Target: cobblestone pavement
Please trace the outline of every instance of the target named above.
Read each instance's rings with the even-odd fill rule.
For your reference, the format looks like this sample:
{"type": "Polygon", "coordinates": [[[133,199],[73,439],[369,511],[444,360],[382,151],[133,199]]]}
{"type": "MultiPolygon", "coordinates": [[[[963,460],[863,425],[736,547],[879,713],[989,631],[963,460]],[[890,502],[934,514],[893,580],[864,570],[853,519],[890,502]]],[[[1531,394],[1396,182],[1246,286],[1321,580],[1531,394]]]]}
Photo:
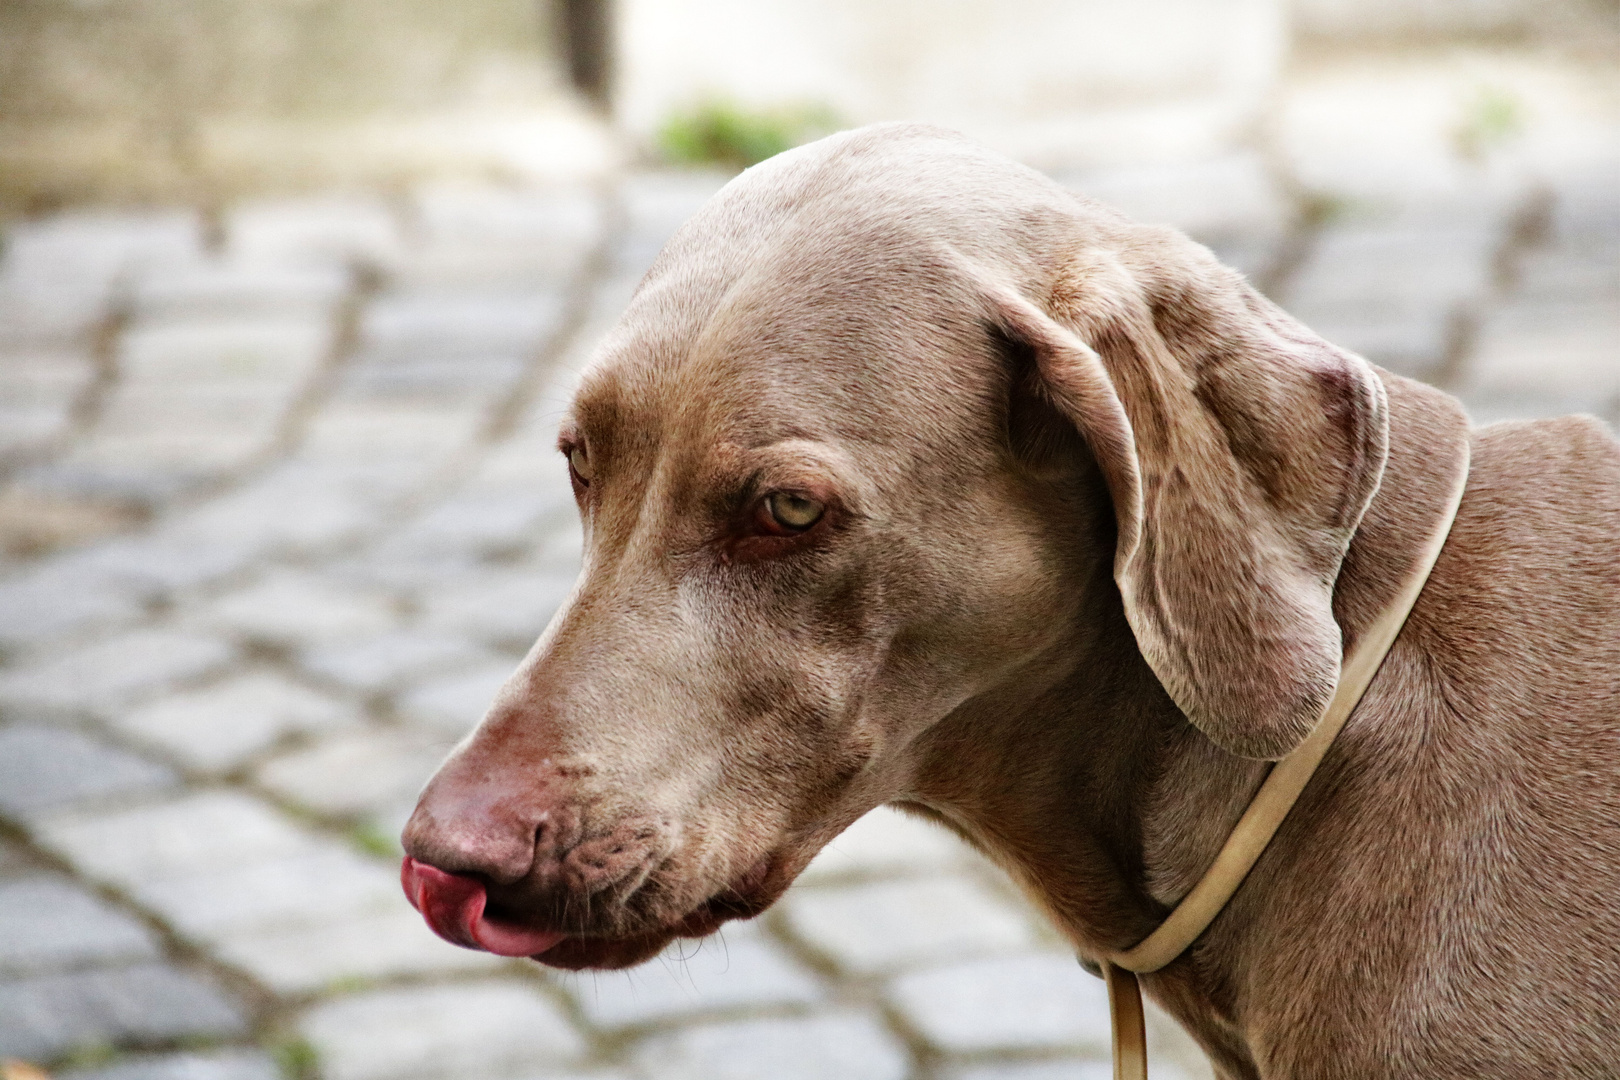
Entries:
{"type": "MultiPolygon", "coordinates": [[[[306,200],[238,206],[224,214],[73,212],[16,226],[0,260],[0,501],[15,522],[0,584],[0,1049],[79,1080],[522,1080],[555,1076],[658,1080],[1071,1080],[1108,1075],[1105,993],[990,867],[940,830],[878,810],[837,841],[771,914],[626,974],[561,976],[440,943],[399,896],[394,839],[422,779],[472,722],[571,585],[581,541],[553,431],[572,376],[668,233],[722,182],[705,174],[637,173],[578,190],[440,185],[394,200],[306,200]]],[[[1391,180],[1389,157],[1336,117],[1344,92],[1329,74],[1298,88],[1266,153],[1063,178],[1136,214],[1185,226],[1331,339],[1459,393],[1482,421],[1583,410],[1620,420],[1620,206],[1612,128],[1587,128],[1526,167],[1410,151],[1391,180]]],[[[1208,1075],[1183,1035],[1154,1019],[1155,1077],[1208,1075]]]]}

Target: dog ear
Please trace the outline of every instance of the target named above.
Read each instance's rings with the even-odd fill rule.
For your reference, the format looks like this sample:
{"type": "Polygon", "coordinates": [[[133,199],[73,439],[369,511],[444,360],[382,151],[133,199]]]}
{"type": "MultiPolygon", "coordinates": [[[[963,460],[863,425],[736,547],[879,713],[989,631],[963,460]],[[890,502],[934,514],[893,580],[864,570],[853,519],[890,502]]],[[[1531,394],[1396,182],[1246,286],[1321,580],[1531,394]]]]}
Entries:
{"type": "Polygon", "coordinates": [[[1067,269],[1049,299],[1050,314],[1013,291],[996,289],[999,331],[1034,353],[1041,388],[1085,438],[1106,480],[1119,521],[1114,573],[1129,623],[1148,663],[1188,719],[1221,747],[1245,757],[1277,759],[1291,751],[1312,729],[1338,683],[1342,640],[1332,609],[1333,586],[1349,542],[1381,478],[1389,448],[1384,387],[1367,363],[1309,333],[1189,240],[1154,229],[1120,254],[1094,254],[1067,269]]]}

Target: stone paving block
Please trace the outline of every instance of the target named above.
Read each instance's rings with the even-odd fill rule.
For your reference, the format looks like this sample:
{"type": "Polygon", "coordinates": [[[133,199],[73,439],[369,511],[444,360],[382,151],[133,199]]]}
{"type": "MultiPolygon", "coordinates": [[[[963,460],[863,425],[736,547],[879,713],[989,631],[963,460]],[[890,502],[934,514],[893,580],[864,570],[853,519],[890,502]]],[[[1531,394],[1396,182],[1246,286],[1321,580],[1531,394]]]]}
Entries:
{"type": "Polygon", "coordinates": [[[157,1041],[196,1038],[235,1037],[246,1033],[248,1023],[245,1010],[218,987],[192,973],[162,964],[140,964],[127,967],[35,976],[0,982],[0,1055],[47,1061],[78,1047],[116,1044],[130,1040],[157,1041]]]}
{"type": "Polygon", "coordinates": [[[270,549],[280,545],[314,547],[339,541],[377,520],[381,504],[395,493],[399,485],[375,484],[372,469],[352,462],[326,462],[297,459],[281,463],[234,491],[179,514],[173,521],[188,535],[270,549]]]}
{"type": "Polygon", "coordinates": [[[335,266],[359,262],[386,267],[402,258],[403,244],[395,214],[381,201],[360,198],[316,197],[306,198],[247,203],[232,210],[226,219],[227,251],[231,258],[244,264],[267,263],[288,266],[335,266]]]}
{"type": "Polygon", "coordinates": [[[0,269],[0,338],[57,338],[83,334],[105,315],[119,277],[138,267],[193,260],[201,245],[198,215],[189,211],[143,213],[85,212],[64,214],[34,222],[9,224],[0,269]]]}
{"type": "MultiPolygon", "coordinates": [[[[294,385],[307,378],[328,347],[332,331],[327,320],[309,317],[222,315],[205,318],[154,321],[137,324],[122,337],[118,359],[122,379],[119,390],[159,386],[170,389],[221,380],[262,385],[269,389],[294,385]]],[[[147,400],[142,406],[149,411],[153,403],[147,400]]]]}
{"type": "MultiPolygon", "coordinates": [[[[1113,1080],[1114,1074],[1111,1062],[1105,1059],[1063,1059],[947,1067],[940,1072],[940,1080],[1113,1080]]],[[[1162,1066],[1156,1061],[1150,1061],[1150,1075],[1156,1080],[1163,1074],[1169,1080],[1183,1080],[1176,1072],[1161,1073],[1162,1066]]]]}
{"type": "Polygon", "coordinates": [[[356,589],[317,575],[281,569],[252,584],[218,598],[192,616],[201,622],[251,638],[287,645],[297,645],[369,637],[390,630],[398,621],[389,598],[377,591],[356,589]]]}
{"type": "Polygon", "coordinates": [[[477,404],[459,400],[441,405],[424,402],[390,401],[338,398],[313,417],[307,426],[302,456],[311,459],[385,461],[396,463],[395,494],[402,494],[412,485],[427,479],[445,456],[472,442],[481,424],[484,410],[477,404]]]}
{"type": "Polygon", "coordinates": [[[152,805],[112,812],[63,814],[41,821],[34,830],[37,841],[89,877],[128,889],[168,876],[222,872],[227,869],[305,853],[311,845],[308,836],[283,815],[258,800],[236,791],[214,790],[193,793],[152,805]]]}
{"type": "Polygon", "coordinates": [[[356,815],[380,808],[418,792],[452,746],[451,740],[435,734],[396,729],[373,729],[333,735],[305,748],[272,759],[255,770],[254,777],[263,787],[292,802],[331,815],[356,815]]]}
{"type": "Polygon", "coordinates": [[[1001,1051],[1050,1051],[1083,1049],[1106,1055],[1111,1040],[1107,992],[1102,981],[1085,972],[1073,957],[1059,952],[985,958],[911,971],[894,980],[885,996],[906,1023],[938,1051],[952,1056],[1001,1051]]]}
{"type": "Polygon", "coordinates": [[[856,1080],[902,1080],[910,1074],[910,1061],[902,1044],[872,1017],[863,1014],[836,1013],[802,1018],[764,1019],[692,1027],[648,1039],[636,1052],[636,1059],[648,1074],[662,1080],[856,1080]]]}
{"type": "Polygon", "coordinates": [[[227,311],[238,315],[328,317],[351,287],[351,274],[340,266],[285,266],[213,260],[160,268],[139,276],[132,289],[132,306],[136,319],[147,322],[214,316],[227,311]]]}
{"type": "Polygon", "coordinates": [[[216,636],[162,628],[134,630],[103,639],[77,649],[0,672],[0,704],[67,709],[109,709],[136,698],[203,675],[224,665],[234,657],[234,649],[216,636]]]}
{"type": "Polygon", "coordinates": [[[503,293],[480,289],[389,293],[368,304],[361,326],[363,347],[370,349],[408,349],[410,353],[485,351],[537,345],[551,330],[562,313],[562,296],[554,291],[503,293]]]}
{"type": "Polygon", "coordinates": [[[331,399],[341,404],[422,407],[441,412],[452,405],[471,415],[493,402],[521,379],[534,346],[527,343],[486,343],[468,340],[459,342],[412,342],[409,346],[389,351],[365,349],[343,370],[331,399]]]}
{"type": "MultiPolygon", "coordinates": [[[[938,1073],[939,1080],[1112,1080],[1114,1075],[1111,1063],[1106,1057],[1090,1057],[951,1066],[947,1066],[938,1073]]],[[[1150,1031],[1149,1073],[1152,1080],[1215,1080],[1208,1065],[1201,1062],[1189,1063],[1166,1058],[1156,1050],[1150,1031]]]]}
{"type": "Polygon", "coordinates": [[[428,243],[465,242],[481,246],[510,244],[585,247],[597,237],[603,226],[600,202],[589,189],[576,187],[518,189],[462,183],[438,183],[423,187],[416,196],[421,229],[428,243]]]}
{"type": "MultiPolygon", "coordinates": [[[[20,575],[0,583],[0,645],[16,648],[56,638],[97,625],[132,621],[143,612],[140,596],[109,581],[88,581],[54,559],[30,567],[20,575]]],[[[0,685],[7,675],[0,671],[0,685]]]]}
{"type": "Polygon", "coordinates": [[[184,528],[183,522],[169,519],[138,535],[117,537],[63,557],[63,567],[78,572],[86,583],[96,582],[148,596],[196,585],[239,571],[261,553],[263,545],[245,537],[202,537],[184,528]]]}
{"type": "Polygon", "coordinates": [[[562,504],[551,491],[506,490],[494,492],[464,493],[439,504],[387,540],[384,546],[424,551],[461,550],[485,554],[497,554],[534,543],[539,537],[541,525],[565,505],[572,509],[572,495],[568,494],[566,504],[562,504]]]}
{"type": "Polygon", "coordinates": [[[204,1053],[185,1053],[129,1057],[111,1065],[58,1073],[59,1080],[284,1080],[281,1071],[268,1053],[260,1050],[226,1050],[204,1053]]]}
{"type": "Polygon", "coordinates": [[[1035,936],[1027,914],[977,883],[960,876],[943,874],[925,879],[876,882],[842,887],[792,889],[782,900],[783,920],[795,937],[826,956],[844,970],[863,975],[915,963],[1024,950],[1035,944],[1035,936]]]}
{"type": "Polygon", "coordinates": [[[276,994],[291,995],[312,994],[366,980],[497,971],[506,961],[483,952],[464,949],[436,938],[402,896],[390,910],[335,917],[316,924],[259,932],[231,932],[213,946],[219,960],[245,973],[276,994]]]}
{"type": "Polygon", "coordinates": [[[519,665],[515,661],[494,661],[475,669],[427,682],[403,695],[396,702],[396,708],[406,720],[451,738],[459,738],[481,720],[498,692],[519,665]]]}
{"type": "Polygon", "coordinates": [[[0,883],[0,977],[94,964],[104,966],[162,958],[160,944],[151,930],[134,918],[78,886],[60,878],[38,876],[0,883]]]}
{"type": "Polygon", "coordinates": [[[1292,217],[1292,207],[1259,154],[1249,150],[1194,162],[1126,167],[1063,178],[1067,186],[1082,194],[1108,204],[1142,223],[1172,225],[1204,243],[1229,241],[1238,237],[1280,240],[1292,217]]]}
{"type": "Polygon", "coordinates": [[[1285,288],[1283,305],[1305,324],[1329,340],[1404,374],[1420,376],[1430,373],[1446,352],[1453,319],[1469,305],[1480,303],[1489,293],[1497,230],[1489,219],[1458,224],[1450,221],[1352,224],[1330,229],[1320,237],[1309,260],[1285,288]]]}
{"type": "Polygon", "coordinates": [[[288,735],[322,733],[351,727],[361,722],[355,708],[274,673],[258,672],[236,676],[209,687],[165,697],[132,710],[116,712],[109,717],[109,724],[131,737],[165,751],[193,769],[225,773],[288,735]]]}
{"type": "Polygon", "coordinates": [[[892,807],[881,807],[866,814],[827,845],[812,861],[798,879],[805,883],[818,883],[882,875],[908,874],[917,875],[958,869],[983,860],[970,847],[943,827],[906,814],[892,807]]]}
{"type": "Polygon", "coordinates": [[[1486,405],[1493,418],[1528,417],[1583,411],[1605,415],[1620,410],[1620,303],[1541,302],[1510,304],[1494,312],[1481,329],[1478,345],[1461,392],[1469,405],[1486,405]]]}
{"type": "Polygon", "coordinates": [[[199,943],[225,944],[243,935],[301,929],[327,922],[379,913],[396,915],[404,901],[396,868],[354,852],[326,838],[309,837],[300,853],[229,867],[206,867],[188,874],[147,877],[131,887],[132,898],[157,913],[181,935],[199,943]]]}
{"type": "Polygon", "coordinates": [[[319,675],[361,690],[374,692],[401,685],[413,684],[449,670],[474,666],[489,659],[490,653],[464,636],[417,629],[393,631],[349,642],[315,646],[305,649],[300,658],[305,668],[319,675]]]}
{"type": "Polygon", "coordinates": [[[570,989],[586,1019],[595,1027],[612,1028],[641,1025],[696,1015],[759,1008],[817,1005],[824,996],[818,981],[750,924],[730,923],[716,938],[677,942],[654,960],[623,972],[584,972],[569,979],[570,989]]]}
{"type": "Polygon", "coordinates": [[[552,1001],[530,984],[509,979],[380,991],[323,1002],[308,1011],[299,1028],[321,1056],[324,1080],[470,1080],[528,1069],[574,1065],[585,1052],[585,1042],[552,1001]]]}
{"type": "Polygon", "coordinates": [[[29,347],[0,347],[0,453],[9,453],[51,437],[61,431],[68,421],[73,405],[94,377],[95,369],[87,348],[37,345],[29,347]]]}
{"type": "Polygon", "coordinates": [[[176,785],[179,779],[171,769],[116,748],[73,729],[19,724],[0,727],[0,812],[15,819],[27,820],[77,804],[156,793],[176,785]]]}
{"type": "Polygon", "coordinates": [[[502,568],[464,577],[427,590],[422,597],[421,623],[446,632],[469,634],[487,642],[532,644],[570,594],[577,580],[577,568],[556,570],[528,567],[517,569],[502,568]]]}

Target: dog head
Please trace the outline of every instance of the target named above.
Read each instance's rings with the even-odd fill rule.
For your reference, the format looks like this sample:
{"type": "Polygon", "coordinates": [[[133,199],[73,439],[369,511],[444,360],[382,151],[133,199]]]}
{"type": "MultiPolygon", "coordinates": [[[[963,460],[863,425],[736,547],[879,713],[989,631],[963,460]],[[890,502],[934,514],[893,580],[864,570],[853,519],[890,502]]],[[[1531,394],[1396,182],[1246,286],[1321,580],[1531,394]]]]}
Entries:
{"type": "Polygon", "coordinates": [[[1279,757],[1306,735],[1337,681],[1341,645],[1330,599],[1340,560],[1380,477],[1388,442],[1381,385],[1366,364],[1312,336],[1174,231],[1138,226],[1014,164],[927,127],[889,126],[849,133],[788,153],[738,177],[671,240],[585,375],[561,435],[587,537],[579,585],[482,721],[431,780],[406,830],[406,890],[444,936],[565,967],[623,966],[771,904],[821,846],[870,808],[905,795],[921,734],[968,702],[1055,667],[1084,624],[1088,588],[1116,590],[1140,652],[1186,717],[1220,746],[1248,757],[1279,757]]]}

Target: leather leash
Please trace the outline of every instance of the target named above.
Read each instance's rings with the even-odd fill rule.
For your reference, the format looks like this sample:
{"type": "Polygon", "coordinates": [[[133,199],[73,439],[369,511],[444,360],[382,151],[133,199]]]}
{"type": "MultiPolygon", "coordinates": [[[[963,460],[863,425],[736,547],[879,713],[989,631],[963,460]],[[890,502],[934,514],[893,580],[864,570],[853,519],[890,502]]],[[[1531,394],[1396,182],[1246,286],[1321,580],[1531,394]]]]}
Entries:
{"type": "Polygon", "coordinates": [[[1156,972],[1177,958],[1218,916],[1270,842],[1370,684],[1410,614],[1449,535],[1468,480],[1470,453],[1465,441],[1459,474],[1439,525],[1431,535],[1401,591],[1367,629],[1342,665],[1340,681],[1317,726],[1297,748],[1275,764],[1206,873],[1156,930],[1131,949],[1104,957],[1102,965],[1110,1003],[1114,1080],[1147,1080],[1146,1037],[1138,973],[1156,972]]]}

